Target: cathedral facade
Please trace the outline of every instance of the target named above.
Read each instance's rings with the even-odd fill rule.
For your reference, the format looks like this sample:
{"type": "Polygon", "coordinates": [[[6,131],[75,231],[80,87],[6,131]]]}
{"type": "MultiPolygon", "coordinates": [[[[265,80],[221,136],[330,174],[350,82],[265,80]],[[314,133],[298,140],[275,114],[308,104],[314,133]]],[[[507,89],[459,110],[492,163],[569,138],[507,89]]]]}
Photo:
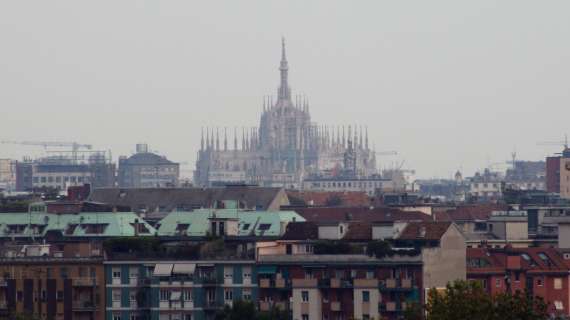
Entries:
{"type": "Polygon", "coordinates": [[[286,57],[285,44],[282,40],[282,53],[280,65],[280,83],[276,101],[271,97],[265,98],[259,128],[233,129],[233,136],[229,140],[227,129],[211,128],[202,131],[201,146],[198,154],[194,176],[194,183],[199,186],[208,186],[232,183],[249,183],[264,186],[275,186],[291,188],[298,188],[305,178],[319,176],[330,178],[345,176],[364,177],[376,174],[376,163],[375,154],[369,147],[367,130],[356,126],[323,126],[311,121],[308,99],[298,96],[292,97],[288,79],[289,66],[286,57]]]}

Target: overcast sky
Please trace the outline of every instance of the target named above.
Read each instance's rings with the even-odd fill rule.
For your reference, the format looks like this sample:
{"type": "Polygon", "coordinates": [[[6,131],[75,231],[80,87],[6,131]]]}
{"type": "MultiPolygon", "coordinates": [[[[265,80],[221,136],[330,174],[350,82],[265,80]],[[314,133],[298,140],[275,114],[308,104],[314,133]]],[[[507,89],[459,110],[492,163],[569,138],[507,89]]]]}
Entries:
{"type": "MultiPolygon", "coordinates": [[[[460,167],[467,175],[490,164],[507,161],[515,148],[520,159],[539,160],[547,154],[560,151],[559,147],[536,146],[538,141],[562,140],[564,133],[570,133],[570,1],[455,1],[329,1],[187,1],[4,1],[0,2],[0,140],[76,141],[91,144],[100,149],[112,149],[114,157],[133,153],[136,142],[147,142],[151,148],[176,161],[187,162],[186,170],[193,169],[202,126],[258,126],[263,94],[276,94],[281,36],[286,36],[292,91],[309,95],[312,120],[322,124],[366,124],[377,151],[398,150],[399,157],[379,157],[381,167],[405,159],[405,167],[416,169],[420,177],[449,177],[460,167]]],[[[0,158],[42,154],[42,148],[2,144],[0,158]]]]}

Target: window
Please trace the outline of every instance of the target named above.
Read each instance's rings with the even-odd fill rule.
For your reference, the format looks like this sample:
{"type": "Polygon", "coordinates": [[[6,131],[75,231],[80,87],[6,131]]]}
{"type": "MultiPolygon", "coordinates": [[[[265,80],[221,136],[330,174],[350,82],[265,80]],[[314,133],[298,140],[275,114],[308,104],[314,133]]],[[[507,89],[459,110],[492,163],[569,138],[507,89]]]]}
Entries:
{"type": "Polygon", "coordinates": [[[369,302],[370,300],[370,295],[369,291],[362,291],[362,301],[365,302],[369,302]]]}
{"type": "Polygon", "coordinates": [[[308,291],[303,291],[301,292],[302,296],[302,301],[305,302],[309,302],[309,295],[308,291]]]}
{"type": "Polygon", "coordinates": [[[243,280],[246,281],[246,280],[251,281],[251,268],[249,267],[243,267],[242,272],[243,276],[243,280]]]}
{"type": "Polygon", "coordinates": [[[46,276],[49,280],[50,279],[53,277],[52,271],[52,268],[51,267],[47,267],[46,270],[46,276]]]}
{"type": "Polygon", "coordinates": [[[113,316],[113,320],[121,320],[121,316],[118,314],[114,314],[113,316]]]}
{"type": "Polygon", "coordinates": [[[555,278],[554,281],[554,289],[562,289],[562,278],[555,278]]]}
{"type": "Polygon", "coordinates": [[[554,303],[556,310],[562,310],[564,309],[563,302],[561,301],[554,301],[554,303]]]}
{"type": "Polygon", "coordinates": [[[121,272],[119,268],[114,268],[112,272],[112,277],[115,279],[120,279],[121,277],[121,272]]]}
{"type": "Polygon", "coordinates": [[[311,269],[307,269],[306,271],[305,269],[305,279],[311,279],[313,278],[313,274],[311,269]]]}
{"type": "Polygon", "coordinates": [[[243,289],[242,294],[242,296],[243,300],[247,301],[251,301],[251,290],[249,289],[243,289]]]}
{"type": "Polygon", "coordinates": [[[121,301],[121,291],[119,290],[113,290],[112,293],[112,301],[121,301]]]}
{"type": "Polygon", "coordinates": [[[61,267],[60,270],[60,274],[61,278],[67,278],[68,274],[68,271],[66,267],[61,267]]]}
{"type": "Polygon", "coordinates": [[[224,278],[230,280],[234,279],[233,278],[233,267],[225,267],[224,270],[224,278]]]}
{"type": "Polygon", "coordinates": [[[129,299],[130,301],[134,301],[138,300],[136,298],[137,294],[136,292],[131,290],[129,294],[129,299]]]}
{"type": "Polygon", "coordinates": [[[368,314],[363,314],[363,315],[362,319],[365,320],[370,320],[370,315],[368,314]]]}
{"type": "Polygon", "coordinates": [[[224,292],[224,297],[226,301],[232,301],[233,299],[233,290],[231,289],[226,289],[224,292]]]}
{"type": "Polygon", "coordinates": [[[374,277],[374,271],[367,271],[366,274],[366,279],[373,279],[374,277]]]}
{"type": "Polygon", "coordinates": [[[305,314],[302,315],[302,320],[309,320],[309,315],[305,314]]]}
{"type": "Polygon", "coordinates": [[[170,298],[170,291],[166,290],[160,290],[160,301],[168,301],[170,298]]]}
{"type": "Polygon", "coordinates": [[[542,280],[543,279],[538,278],[537,281],[537,286],[542,286],[543,285],[542,280]]]}
{"type": "Polygon", "coordinates": [[[64,295],[63,291],[57,291],[56,298],[58,301],[62,301],[64,296],[64,295]]]}
{"type": "Polygon", "coordinates": [[[343,279],[344,277],[344,271],[342,270],[336,270],[335,273],[335,278],[338,279],[343,279]]]}
{"type": "Polygon", "coordinates": [[[17,295],[17,299],[20,303],[23,299],[23,292],[21,291],[17,291],[16,297],[17,295]]]}
{"type": "Polygon", "coordinates": [[[271,226],[271,224],[260,224],[258,228],[258,230],[263,231],[269,230],[271,226]]]}
{"type": "Polygon", "coordinates": [[[520,274],[519,272],[515,272],[515,281],[518,282],[520,281],[520,274]]]}
{"type": "Polygon", "coordinates": [[[183,293],[183,300],[186,301],[192,301],[192,291],[190,290],[184,290],[183,293]]]}
{"type": "Polygon", "coordinates": [[[192,315],[190,314],[185,314],[184,316],[184,320],[192,320],[192,315]]]}
{"type": "Polygon", "coordinates": [[[501,287],[501,280],[500,279],[496,279],[495,281],[496,285],[497,288],[501,287]]]}
{"type": "Polygon", "coordinates": [[[353,269],[351,271],[350,269],[350,274],[351,278],[356,278],[357,276],[357,271],[353,269]]]}
{"type": "Polygon", "coordinates": [[[129,270],[129,277],[132,278],[138,278],[139,272],[138,267],[131,267],[129,270]]]}

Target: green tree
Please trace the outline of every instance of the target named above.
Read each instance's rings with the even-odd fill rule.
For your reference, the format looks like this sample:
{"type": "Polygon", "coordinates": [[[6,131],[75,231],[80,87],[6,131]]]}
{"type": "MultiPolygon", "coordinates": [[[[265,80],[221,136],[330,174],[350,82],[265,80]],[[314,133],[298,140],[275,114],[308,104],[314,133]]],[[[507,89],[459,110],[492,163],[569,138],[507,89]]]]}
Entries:
{"type": "Polygon", "coordinates": [[[386,256],[392,255],[392,250],[391,246],[388,242],[380,240],[376,240],[378,241],[370,241],[367,246],[366,251],[368,255],[372,257],[373,256],[380,259],[385,257],[386,256]]]}
{"type": "Polygon", "coordinates": [[[453,319],[474,320],[539,320],[548,319],[547,310],[547,306],[542,299],[538,297],[534,297],[518,292],[513,295],[509,293],[490,296],[477,282],[457,281],[448,285],[442,293],[435,289],[430,289],[427,300],[426,309],[428,315],[426,320],[449,320],[453,319]]]}
{"type": "Polygon", "coordinates": [[[215,320],[284,320],[288,320],[289,316],[287,311],[274,307],[270,310],[266,312],[258,312],[255,306],[252,302],[248,301],[244,301],[238,300],[233,303],[231,307],[225,305],[224,309],[218,312],[215,317],[215,320]]]}

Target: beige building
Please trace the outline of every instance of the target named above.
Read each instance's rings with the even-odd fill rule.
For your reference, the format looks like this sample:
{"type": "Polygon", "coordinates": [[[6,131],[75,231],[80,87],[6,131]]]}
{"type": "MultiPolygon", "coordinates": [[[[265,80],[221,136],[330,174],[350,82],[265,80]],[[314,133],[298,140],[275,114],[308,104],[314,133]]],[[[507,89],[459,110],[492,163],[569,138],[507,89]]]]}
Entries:
{"type": "Polygon", "coordinates": [[[0,189],[6,189],[10,190],[15,188],[16,180],[16,161],[9,159],[0,159],[0,189]]]}

